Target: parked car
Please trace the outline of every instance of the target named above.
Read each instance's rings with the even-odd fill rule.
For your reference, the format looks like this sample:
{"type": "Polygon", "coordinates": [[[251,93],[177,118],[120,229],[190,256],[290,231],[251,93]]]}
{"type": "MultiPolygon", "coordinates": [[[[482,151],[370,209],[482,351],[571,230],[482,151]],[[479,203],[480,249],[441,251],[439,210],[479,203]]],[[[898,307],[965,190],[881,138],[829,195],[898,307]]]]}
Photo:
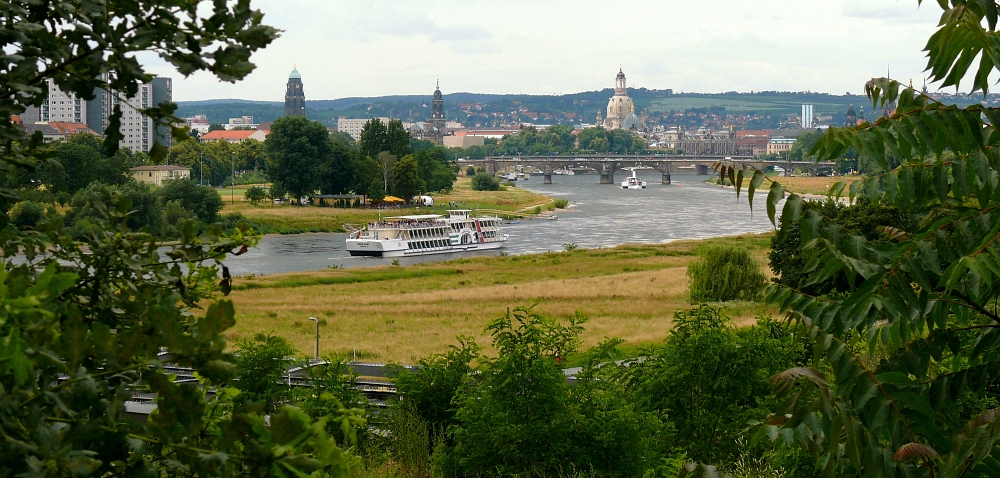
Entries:
{"type": "Polygon", "coordinates": [[[289,200],[286,198],[278,198],[274,199],[273,203],[277,205],[280,205],[289,203],[289,200]]]}

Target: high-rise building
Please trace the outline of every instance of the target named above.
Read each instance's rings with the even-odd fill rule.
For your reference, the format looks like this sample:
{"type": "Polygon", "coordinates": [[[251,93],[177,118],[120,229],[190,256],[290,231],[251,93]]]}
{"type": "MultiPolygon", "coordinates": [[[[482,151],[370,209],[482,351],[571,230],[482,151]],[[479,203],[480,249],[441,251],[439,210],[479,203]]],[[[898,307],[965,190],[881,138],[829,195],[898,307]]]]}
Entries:
{"type": "Polygon", "coordinates": [[[288,79],[286,87],[285,104],[285,116],[305,116],[305,98],[301,76],[296,67],[293,69],[288,79]]]}
{"type": "Polygon", "coordinates": [[[79,98],[75,94],[68,92],[63,92],[55,83],[53,79],[47,79],[47,86],[48,93],[47,98],[40,107],[40,112],[38,121],[45,122],[60,122],[83,123],[87,123],[87,113],[85,105],[85,101],[79,98]]]}
{"type": "Polygon", "coordinates": [[[804,129],[812,128],[814,125],[814,105],[802,105],[801,123],[801,127],[804,129]]]}

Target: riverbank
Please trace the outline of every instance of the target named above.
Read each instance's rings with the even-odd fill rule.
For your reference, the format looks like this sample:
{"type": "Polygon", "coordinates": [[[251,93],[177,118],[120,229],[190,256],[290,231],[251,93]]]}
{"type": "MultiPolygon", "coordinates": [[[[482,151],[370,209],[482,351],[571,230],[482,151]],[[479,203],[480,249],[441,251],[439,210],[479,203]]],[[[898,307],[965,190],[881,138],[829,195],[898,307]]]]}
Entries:
{"type": "MultiPolygon", "coordinates": [[[[260,332],[272,332],[287,339],[304,354],[311,354],[315,343],[315,326],[309,317],[321,319],[321,349],[365,360],[413,363],[420,358],[447,350],[458,335],[474,336],[481,345],[489,344],[482,330],[488,322],[514,307],[536,305],[535,312],[562,320],[577,313],[589,318],[583,338],[583,347],[593,346],[605,337],[622,337],[630,350],[661,341],[670,328],[674,309],[688,308],[686,268],[701,245],[714,242],[735,242],[752,248],[763,266],[770,239],[769,233],[698,241],[680,241],[667,244],[621,246],[616,248],[567,251],[504,257],[470,257],[447,262],[329,270],[313,272],[236,278],[231,296],[237,311],[237,325],[226,334],[231,344],[260,332]]],[[[729,304],[730,314],[740,323],[749,323],[761,309],[758,304],[729,304]]]]}
{"type": "Polygon", "coordinates": [[[457,207],[465,209],[483,209],[493,211],[532,212],[536,206],[544,210],[551,207],[552,201],[549,197],[520,188],[511,187],[501,191],[472,191],[470,178],[458,178],[453,190],[447,193],[434,193],[435,207],[410,206],[385,210],[362,208],[344,208],[280,205],[275,205],[268,201],[255,206],[242,199],[242,195],[237,195],[235,200],[231,200],[229,190],[218,190],[226,203],[221,215],[237,213],[267,234],[282,234],[312,232],[345,232],[344,224],[364,224],[378,219],[380,215],[443,214],[449,209],[449,203],[457,203],[457,207]]]}
{"type": "MultiPolygon", "coordinates": [[[[776,181],[783,185],[787,193],[795,193],[813,199],[822,199],[826,198],[831,187],[838,182],[845,182],[847,185],[844,190],[845,197],[851,183],[863,179],[859,176],[801,177],[802,176],[789,177],[774,175],[767,178],[772,181],[776,181]]],[[[768,193],[770,186],[770,182],[765,181],[757,191],[760,193],[768,193]]],[[[717,175],[705,181],[713,184],[719,185],[719,179],[717,175]]],[[[744,191],[749,184],[749,178],[744,179],[744,191]]],[[[734,188],[726,182],[725,188],[734,188]]]]}

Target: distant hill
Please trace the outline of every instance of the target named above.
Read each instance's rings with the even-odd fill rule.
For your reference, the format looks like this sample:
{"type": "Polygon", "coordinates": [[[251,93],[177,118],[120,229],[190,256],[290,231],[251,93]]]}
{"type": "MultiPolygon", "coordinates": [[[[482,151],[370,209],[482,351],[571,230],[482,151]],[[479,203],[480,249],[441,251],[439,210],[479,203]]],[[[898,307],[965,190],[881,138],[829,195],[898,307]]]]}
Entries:
{"type": "MultiPolygon", "coordinates": [[[[794,115],[800,112],[803,104],[814,104],[816,117],[830,117],[833,125],[843,124],[848,107],[853,104],[857,110],[863,107],[869,119],[873,119],[871,103],[866,97],[855,95],[834,95],[823,93],[766,91],[762,92],[690,93],[675,94],[670,90],[651,90],[640,88],[628,90],[637,108],[651,116],[681,113],[707,114],[723,117],[727,115],[769,116],[794,115]]],[[[569,123],[594,122],[598,111],[604,110],[614,90],[608,89],[562,95],[483,94],[462,92],[445,95],[446,116],[469,125],[491,126],[502,122],[569,123]]],[[[407,121],[421,121],[429,119],[431,97],[427,95],[395,95],[376,97],[356,97],[327,100],[307,100],[306,117],[334,126],[339,116],[354,118],[391,117],[407,121]]],[[[284,115],[283,103],[234,99],[215,99],[211,100],[178,102],[178,116],[206,115],[211,123],[227,123],[229,118],[251,115],[258,121],[274,121],[284,115]]],[[[982,101],[982,96],[937,95],[942,102],[964,105],[982,101]]]]}

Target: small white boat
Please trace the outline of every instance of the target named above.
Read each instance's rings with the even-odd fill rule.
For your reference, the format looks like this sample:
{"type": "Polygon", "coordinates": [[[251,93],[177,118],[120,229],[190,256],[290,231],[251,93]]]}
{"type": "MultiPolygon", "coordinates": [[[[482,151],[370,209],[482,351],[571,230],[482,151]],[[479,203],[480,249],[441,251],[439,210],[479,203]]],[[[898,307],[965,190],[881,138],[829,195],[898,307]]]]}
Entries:
{"type": "Polygon", "coordinates": [[[646,181],[644,181],[637,177],[637,174],[635,170],[631,170],[632,175],[626,178],[622,181],[621,185],[623,189],[644,189],[647,185],[646,181]]]}
{"type": "Polygon", "coordinates": [[[575,173],[572,169],[559,169],[554,171],[553,174],[558,175],[567,175],[571,176],[576,174],[575,173]]]}

